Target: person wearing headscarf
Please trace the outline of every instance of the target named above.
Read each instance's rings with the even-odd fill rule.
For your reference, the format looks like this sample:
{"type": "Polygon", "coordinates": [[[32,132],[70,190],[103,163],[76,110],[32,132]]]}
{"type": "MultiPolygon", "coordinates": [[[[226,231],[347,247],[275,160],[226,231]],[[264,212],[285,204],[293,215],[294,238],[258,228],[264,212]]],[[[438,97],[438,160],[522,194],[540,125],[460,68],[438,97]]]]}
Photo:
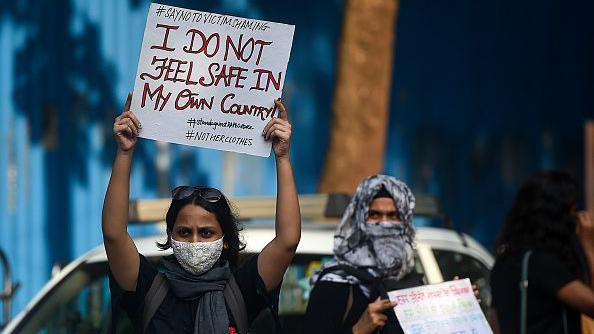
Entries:
{"type": "Polygon", "coordinates": [[[343,216],[334,238],[333,258],[311,277],[314,285],[306,311],[305,327],[308,334],[321,333],[372,333],[379,330],[383,333],[403,333],[392,310],[396,304],[383,297],[378,287],[388,291],[424,285],[423,276],[415,271],[414,244],[415,230],[412,224],[413,211],[415,206],[415,197],[407,185],[394,177],[383,175],[375,175],[365,179],[360,183],[343,216]]]}

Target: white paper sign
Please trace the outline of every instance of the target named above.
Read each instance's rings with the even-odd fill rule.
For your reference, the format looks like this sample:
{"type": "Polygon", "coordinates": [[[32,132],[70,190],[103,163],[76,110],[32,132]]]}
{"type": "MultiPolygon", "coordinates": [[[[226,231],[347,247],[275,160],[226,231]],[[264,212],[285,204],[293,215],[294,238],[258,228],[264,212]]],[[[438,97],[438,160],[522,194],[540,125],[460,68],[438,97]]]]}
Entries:
{"type": "Polygon", "coordinates": [[[431,285],[427,285],[414,288],[392,291],[388,293],[390,299],[398,301],[398,305],[394,308],[396,315],[405,334],[493,334],[474,294],[469,279],[463,279],[431,285]]]}
{"type": "Polygon", "coordinates": [[[197,11],[152,3],[149,10],[135,83],[131,109],[138,117],[142,125],[140,137],[169,142],[269,157],[271,145],[263,139],[261,132],[270,119],[278,114],[273,101],[281,96],[295,26],[197,11]]]}

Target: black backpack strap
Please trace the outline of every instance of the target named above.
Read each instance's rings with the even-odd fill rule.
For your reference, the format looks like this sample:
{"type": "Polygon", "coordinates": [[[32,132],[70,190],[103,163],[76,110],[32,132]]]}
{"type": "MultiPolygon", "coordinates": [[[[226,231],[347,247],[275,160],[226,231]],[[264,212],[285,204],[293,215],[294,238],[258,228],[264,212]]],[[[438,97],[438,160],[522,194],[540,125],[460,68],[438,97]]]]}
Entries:
{"type": "Polygon", "coordinates": [[[526,324],[527,322],[527,299],[529,279],[529,260],[533,250],[529,250],[525,252],[522,258],[521,272],[520,291],[521,304],[520,307],[520,333],[525,334],[527,330],[526,324]]]}
{"type": "Polygon", "coordinates": [[[342,325],[345,322],[352,307],[353,303],[353,286],[351,285],[349,285],[349,292],[347,298],[347,303],[346,307],[342,320],[342,325]]]}
{"type": "Polygon", "coordinates": [[[225,287],[224,292],[224,296],[226,303],[229,308],[236,323],[238,334],[247,334],[248,326],[248,321],[247,310],[243,296],[239,287],[235,279],[234,275],[231,276],[225,287]]]}
{"type": "Polygon", "coordinates": [[[167,294],[168,290],[164,274],[158,272],[153,280],[145,298],[142,320],[142,332],[145,333],[148,328],[150,322],[153,317],[167,294]]]}
{"type": "Polygon", "coordinates": [[[350,275],[354,276],[358,279],[363,283],[371,287],[371,291],[375,291],[384,299],[389,299],[386,289],[381,279],[375,277],[368,272],[363,270],[359,269],[346,265],[336,265],[324,269],[319,275],[316,283],[325,275],[332,272],[339,271],[343,271],[350,275]]]}
{"type": "MultiPolygon", "coordinates": [[[[524,253],[522,260],[521,272],[520,293],[521,300],[520,311],[520,333],[525,334],[527,331],[527,302],[529,279],[529,265],[530,257],[534,251],[529,250],[524,253]]],[[[563,329],[563,333],[566,334],[568,333],[568,329],[566,309],[567,308],[563,307],[562,319],[563,329]]]]}
{"type": "Polygon", "coordinates": [[[281,322],[279,317],[277,304],[271,297],[267,292],[265,287],[262,281],[262,286],[257,287],[259,293],[264,299],[268,309],[269,309],[275,325],[275,332],[278,334],[284,333],[281,322]]]}

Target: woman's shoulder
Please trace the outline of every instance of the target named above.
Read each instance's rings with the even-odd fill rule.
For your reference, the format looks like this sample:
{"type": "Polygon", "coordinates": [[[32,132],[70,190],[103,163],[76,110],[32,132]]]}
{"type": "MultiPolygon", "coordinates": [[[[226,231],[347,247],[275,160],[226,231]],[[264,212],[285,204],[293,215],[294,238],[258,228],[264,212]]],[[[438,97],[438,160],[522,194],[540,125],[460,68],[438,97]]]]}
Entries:
{"type": "Polygon", "coordinates": [[[546,249],[536,249],[532,250],[524,250],[497,255],[491,273],[491,281],[496,285],[498,280],[508,281],[510,275],[515,276],[520,275],[524,261],[526,261],[530,273],[539,275],[542,273],[549,273],[570,271],[570,267],[568,264],[558,252],[546,249]]]}
{"type": "Polygon", "coordinates": [[[521,262],[529,253],[529,260],[532,261],[535,259],[543,260],[552,259],[561,259],[562,257],[558,250],[549,249],[545,248],[536,248],[532,249],[519,249],[514,251],[510,250],[497,254],[496,256],[494,265],[503,265],[517,263],[521,262]]]}
{"type": "MultiPolygon", "coordinates": [[[[491,271],[491,279],[496,280],[499,278],[506,280],[510,274],[514,275],[522,270],[521,269],[522,261],[528,250],[523,250],[509,251],[508,251],[497,254],[491,271]]],[[[530,252],[530,262],[533,262],[536,257],[540,259],[542,255],[540,251],[538,250],[530,252]]]]}
{"type": "Polygon", "coordinates": [[[313,287],[311,294],[318,296],[325,296],[323,297],[329,296],[346,295],[352,287],[356,286],[346,282],[340,282],[325,280],[318,281],[313,287]]]}
{"type": "Polygon", "coordinates": [[[278,309],[278,303],[280,295],[280,289],[281,285],[279,283],[278,287],[270,291],[267,291],[265,284],[259,273],[257,264],[258,260],[258,255],[256,254],[245,259],[238,267],[233,269],[233,275],[244,299],[248,314],[248,320],[250,324],[264,308],[278,309]]]}
{"type": "Polygon", "coordinates": [[[415,287],[425,285],[426,283],[424,279],[424,275],[413,271],[405,276],[399,280],[393,279],[386,279],[383,281],[384,285],[388,291],[396,290],[415,287]]]}
{"type": "Polygon", "coordinates": [[[331,313],[337,310],[344,311],[344,307],[347,303],[349,298],[352,298],[353,303],[356,304],[362,300],[366,300],[367,299],[359,287],[359,286],[344,282],[339,282],[326,280],[324,281],[318,281],[314,286],[310,294],[308,306],[309,311],[315,310],[327,312],[331,313]]]}
{"type": "Polygon", "coordinates": [[[120,311],[124,311],[134,323],[140,323],[142,315],[142,310],[146,301],[145,298],[158,272],[157,267],[148,259],[141,254],[139,254],[140,259],[139,264],[139,269],[136,287],[134,291],[128,291],[121,288],[116,281],[109,270],[109,284],[111,297],[111,301],[114,306],[113,311],[119,315],[120,311]]]}
{"type": "Polygon", "coordinates": [[[325,288],[340,289],[347,289],[354,284],[351,284],[347,282],[341,282],[326,280],[319,280],[315,285],[315,287],[325,288]]]}

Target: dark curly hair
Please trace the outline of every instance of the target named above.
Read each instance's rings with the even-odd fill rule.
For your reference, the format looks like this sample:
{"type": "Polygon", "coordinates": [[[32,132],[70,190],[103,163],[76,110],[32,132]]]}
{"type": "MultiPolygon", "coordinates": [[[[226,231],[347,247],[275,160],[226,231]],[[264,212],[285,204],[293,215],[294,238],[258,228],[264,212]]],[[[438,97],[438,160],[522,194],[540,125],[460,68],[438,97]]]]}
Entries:
{"type": "Polygon", "coordinates": [[[239,239],[239,232],[242,228],[233,209],[227,199],[223,194],[217,202],[212,203],[205,200],[195,193],[181,200],[173,199],[167,212],[166,217],[166,224],[167,238],[166,242],[162,243],[157,242],[157,246],[164,251],[172,246],[170,240],[176,219],[181,209],[187,205],[194,205],[199,206],[214,214],[221,227],[223,234],[223,241],[227,246],[222,253],[221,258],[228,261],[232,269],[236,268],[238,263],[239,252],[245,248],[245,244],[239,239]]]}
{"type": "Polygon", "coordinates": [[[501,233],[495,245],[497,257],[504,257],[508,255],[522,253],[530,249],[534,250],[538,249],[552,251],[560,255],[574,269],[578,262],[575,247],[575,240],[577,220],[575,214],[577,203],[578,186],[576,182],[569,174],[558,171],[546,171],[534,175],[527,179],[518,192],[511,208],[508,213],[501,233]]]}

